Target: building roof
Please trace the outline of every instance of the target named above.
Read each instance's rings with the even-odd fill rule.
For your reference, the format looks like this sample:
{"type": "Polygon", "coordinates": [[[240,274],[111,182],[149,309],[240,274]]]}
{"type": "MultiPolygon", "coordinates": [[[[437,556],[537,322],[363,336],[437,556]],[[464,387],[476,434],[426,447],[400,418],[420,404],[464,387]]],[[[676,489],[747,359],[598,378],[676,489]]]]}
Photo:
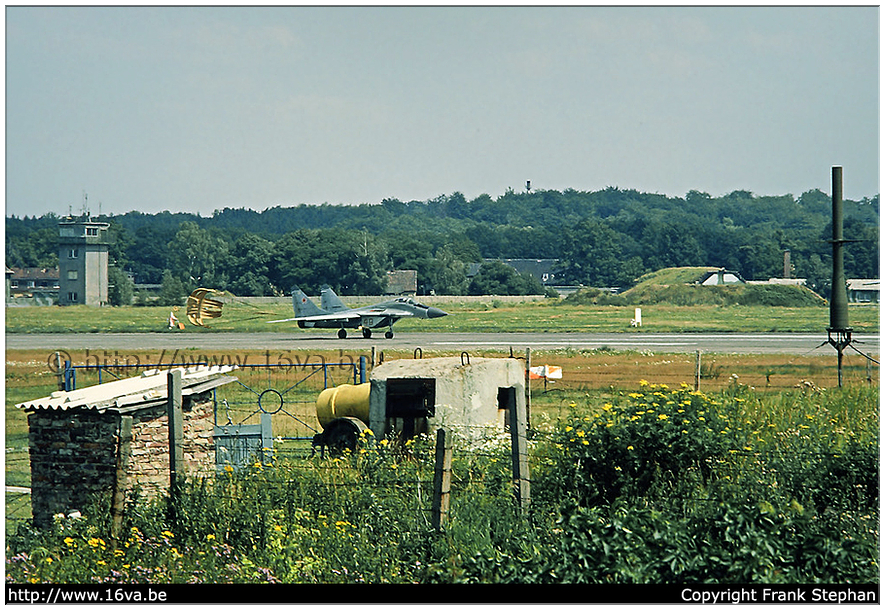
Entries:
{"type": "Polygon", "coordinates": [[[705,284],[711,277],[720,275],[724,276],[733,276],[736,281],[732,282],[725,281],[722,283],[747,283],[737,272],[728,270],[725,268],[716,268],[705,271],[696,281],[697,284],[705,284]]]}
{"type": "Polygon", "coordinates": [[[396,270],[387,272],[387,285],[386,294],[402,294],[409,293],[414,294],[417,290],[417,270],[396,270]]]}
{"type": "Polygon", "coordinates": [[[486,258],[480,263],[468,263],[466,273],[467,277],[473,277],[477,275],[482,264],[490,262],[501,262],[513,268],[521,275],[530,275],[539,280],[542,284],[553,283],[555,276],[553,272],[553,267],[558,263],[560,259],[533,259],[511,258],[486,258]]]}
{"type": "MultiPolygon", "coordinates": [[[[126,412],[164,404],[167,400],[167,370],[151,369],[138,376],[70,391],[57,391],[46,397],[17,404],[17,408],[29,410],[64,410],[80,408],[108,411],[126,412]]],[[[182,371],[182,396],[189,396],[207,391],[224,384],[236,381],[235,377],[225,374],[235,370],[235,366],[201,366],[173,369],[182,371]]]]}
{"type": "Polygon", "coordinates": [[[847,279],[847,286],[849,290],[862,291],[880,291],[880,279],[847,279]]]}
{"type": "Polygon", "coordinates": [[[12,275],[10,279],[17,280],[59,280],[59,271],[58,267],[51,268],[29,267],[24,268],[11,268],[12,275]]]}

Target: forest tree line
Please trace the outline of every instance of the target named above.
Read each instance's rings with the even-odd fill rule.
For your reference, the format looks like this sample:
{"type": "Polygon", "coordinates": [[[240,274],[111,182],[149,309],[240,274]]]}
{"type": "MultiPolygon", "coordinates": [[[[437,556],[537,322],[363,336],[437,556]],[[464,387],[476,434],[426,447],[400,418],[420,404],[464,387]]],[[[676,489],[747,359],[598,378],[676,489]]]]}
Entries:
{"type": "MultiPolygon", "coordinates": [[[[784,250],[791,251],[792,277],[806,278],[810,288],[828,297],[831,272],[831,198],[817,189],[800,195],[760,196],[741,190],[717,198],[696,190],[678,198],[610,187],[599,191],[550,190],[519,193],[510,191],[494,199],[487,194],[468,201],[460,192],[421,202],[386,199],[378,204],[275,207],[262,211],[224,208],[207,217],[186,213],[130,213],[101,217],[111,224],[114,302],[125,302],[132,297],[126,271],[140,284],[162,284],[165,295],[185,294],[199,285],[227,290],[239,296],[285,295],[294,284],[313,295],[326,283],[344,295],[375,295],[383,293],[387,270],[417,269],[419,294],[527,294],[544,292],[535,279],[521,276],[505,265],[486,263],[475,276],[468,277],[468,265],[495,258],[556,258],[557,284],[628,288],[643,273],[672,266],[714,266],[736,271],[750,281],[783,276],[784,250]]],[[[871,199],[844,202],[844,235],[854,241],[844,248],[846,277],[879,278],[879,195],[871,199]]],[[[8,267],[56,267],[58,216],[49,213],[40,217],[6,218],[6,263],[8,267]]]]}

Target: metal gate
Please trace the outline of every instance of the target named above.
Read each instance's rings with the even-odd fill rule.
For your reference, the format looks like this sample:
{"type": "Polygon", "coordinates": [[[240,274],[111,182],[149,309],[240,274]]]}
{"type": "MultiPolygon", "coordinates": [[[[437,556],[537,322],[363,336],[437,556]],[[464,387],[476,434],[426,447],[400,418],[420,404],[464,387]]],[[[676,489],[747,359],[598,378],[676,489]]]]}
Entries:
{"type": "Polygon", "coordinates": [[[259,424],[234,424],[214,427],[214,433],[216,460],[216,470],[237,471],[252,464],[258,463],[265,464],[272,458],[273,443],[272,430],[272,423],[270,414],[262,413],[259,424]]]}
{"type": "Polygon", "coordinates": [[[217,467],[222,470],[228,466],[238,470],[243,464],[255,464],[255,451],[258,446],[263,451],[262,462],[275,452],[274,442],[289,450],[296,446],[310,452],[314,435],[322,431],[316,416],[316,398],[323,389],[346,383],[358,384],[366,382],[366,357],[361,355],[357,361],[242,365],[236,370],[237,382],[217,389],[215,418],[217,467]],[[236,462],[235,455],[243,455],[245,461],[236,462]]]}

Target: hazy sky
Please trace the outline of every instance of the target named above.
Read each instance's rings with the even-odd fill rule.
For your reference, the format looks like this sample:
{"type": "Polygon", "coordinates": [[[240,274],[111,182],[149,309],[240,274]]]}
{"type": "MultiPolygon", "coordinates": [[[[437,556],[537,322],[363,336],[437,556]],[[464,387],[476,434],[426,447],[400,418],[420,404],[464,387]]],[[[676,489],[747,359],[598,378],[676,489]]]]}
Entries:
{"type": "Polygon", "coordinates": [[[831,166],[843,165],[845,198],[871,197],[879,193],[879,9],[875,7],[393,7],[98,7],[6,7],[6,214],[79,213],[86,193],[92,214],[160,210],[210,213],[224,207],[264,208],[309,203],[376,203],[385,198],[421,201],[457,191],[471,199],[485,192],[494,198],[513,188],[595,190],[611,186],[682,196],[694,188],[718,196],[740,188],[761,195],[799,194],[817,187],[829,194],[831,166]]]}

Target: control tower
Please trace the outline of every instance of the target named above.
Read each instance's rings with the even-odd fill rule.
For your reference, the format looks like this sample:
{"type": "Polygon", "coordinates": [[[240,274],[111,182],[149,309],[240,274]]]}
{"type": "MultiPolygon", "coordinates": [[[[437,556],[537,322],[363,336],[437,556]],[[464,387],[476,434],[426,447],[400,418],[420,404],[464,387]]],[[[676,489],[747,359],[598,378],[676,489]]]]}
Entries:
{"type": "Polygon", "coordinates": [[[109,223],[94,221],[88,217],[75,218],[67,217],[59,222],[59,305],[75,305],[102,306],[108,304],[108,249],[110,242],[108,231],[109,223]]]}

